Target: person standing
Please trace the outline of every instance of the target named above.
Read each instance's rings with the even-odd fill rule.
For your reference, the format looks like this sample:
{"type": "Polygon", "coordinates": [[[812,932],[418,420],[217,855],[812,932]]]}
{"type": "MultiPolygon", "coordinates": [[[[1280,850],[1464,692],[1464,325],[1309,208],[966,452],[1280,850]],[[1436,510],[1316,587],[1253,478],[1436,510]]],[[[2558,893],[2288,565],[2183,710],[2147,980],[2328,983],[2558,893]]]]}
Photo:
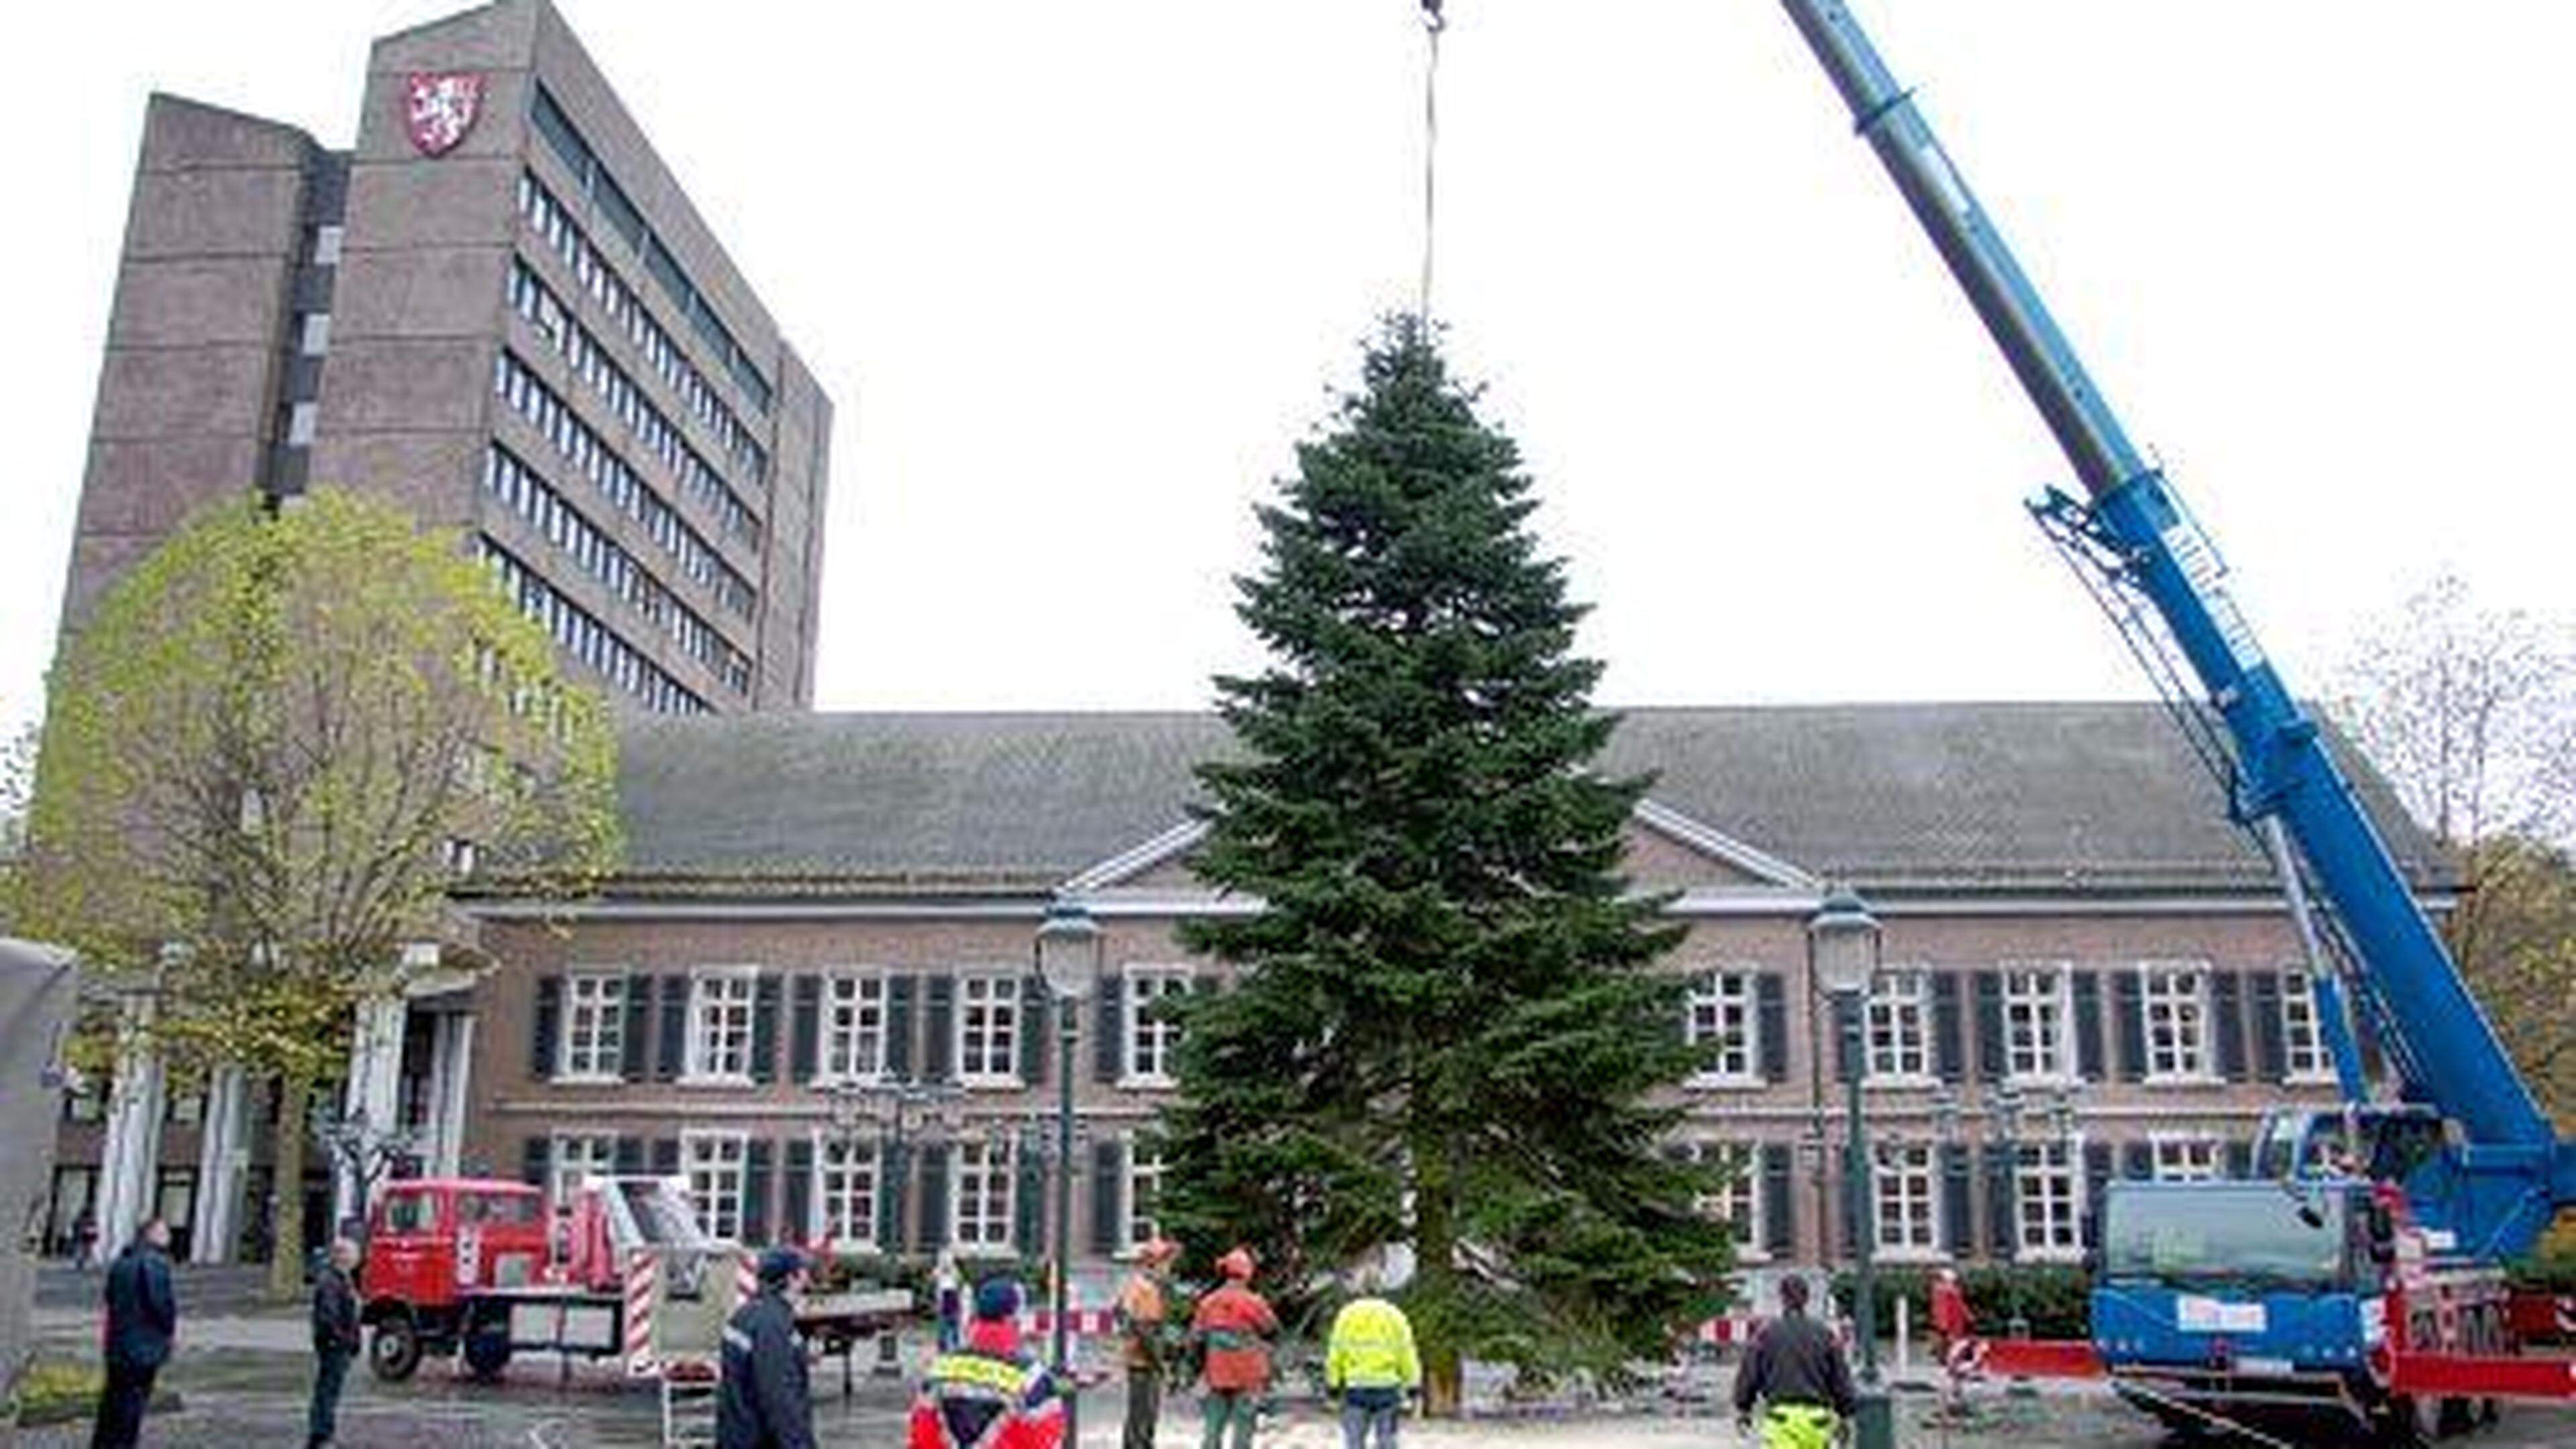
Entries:
{"type": "Polygon", "coordinates": [[[1943,1372],[1942,1408],[1955,1413],[1964,1403],[1964,1381],[1972,1370],[1975,1351],[1972,1314],[1956,1270],[1945,1265],[1936,1272],[1929,1294],[1930,1317],[1936,1349],[1943,1372]]]}
{"type": "Polygon", "coordinates": [[[1359,1281],[1360,1294],[1336,1313],[1327,1340],[1326,1385],[1328,1394],[1338,1396],[1345,1449],[1362,1449],[1373,1427],[1378,1449],[1397,1449],[1399,1421],[1405,1398],[1422,1386],[1422,1368],[1409,1320],[1398,1306],[1378,1295],[1377,1273],[1364,1270],[1359,1281]]]}
{"type": "Polygon", "coordinates": [[[1757,1399],[1767,1405],[1762,1431],[1765,1449],[1826,1449],[1839,1418],[1851,1414],[1856,1395],[1847,1361],[1830,1331],[1806,1315],[1809,1289],[1804,1278],[1793,1274],[1780,1280],[1781,1316],[1765,1327],[1752,1343],[1736,1376],[1734,1398],[1739,1427],[1749,1427],[1757,1399]]]}
{"type": "Polygon", "coordinates": [[[136,1444],[157,1374],[170,1355],[177,1317],[168,1258],[169,1228],[158,1216],[146,1220],[109,1269],[104,1284],[105,1323],[104,1350],[106,1374],[94,1423],[91,1449],[127,1449],[136,1444]]]}
{"type": "Polygon", "coordinates": [[[1020,1284],[1011,1278],[993,1278],[977,1286],[973,1296],[973,1318],[962,1345],[935,1358],[910,1411],[906,1449],[1063,1449],[1066,1402],[1052,1375],[1022,1341],[1017,1319],[1025,1297],[1020,1284]]]}
{"type": "Polygon", "coordinates": [[[1192,1330],[1203,1346],[1202,1405],[1205,1422],[1202,1449],[1220,1449],[1231,1425],[1233,1449],[1251,1449],[1260,1402],[1269,1385],[1271,1364],[1267,1340],[1279,1332],[1277,1316],[1264,1298],[1248,1286],[1257,1266],[1249,1249],[1238,1245],[1221,1258],[1217,1265],[1225,1281],[1200,1300],[1193,1315],[1192,1330]]]}
{"type": "Polygon", "coordinates": [[[1169,1317],[1169,1270],[1179,1251],[1177,1243],[1157,1237],[1138,1248],[1135,1268],[1121,1285],[1114,1309],[1127,1385],[1122,1449],[1153,1449],[1159,1419],[1164,1371],[1165,1336],[1169,1317]]]}
{"type": "Polygon", "coordinates": [[[722,1333],[721,1373],[716,1442],[719,1449],[814,1449],[807,1360],[795,1328],[793,1298],[802,1293],[809,1279],[805,1257],[795,1249],[781,1246],[765,1250],[757,1264],[758,1293],[731,1316],[722,1333]]]}
{"type": "Polygon", "coordinates": [[[937,1352],[946,1353],[958,1348],[964,1339],[966,1313],[964,1281],[952,1251],[943,1248],[937,1258],[932,1278],[937,1352]]]}
{"type": "Polygon", "coordinates": [[[328,1258],[315,1277],[310,1321],[317,1367],[308,1416],[308,1449],[323,1449],[335,1442],[337,1409],[351,1361],[361,1348],[360,1306],[352,1275],[360,1257],[356,1241],[343,1235],[332,1242],[328,1258]]]}

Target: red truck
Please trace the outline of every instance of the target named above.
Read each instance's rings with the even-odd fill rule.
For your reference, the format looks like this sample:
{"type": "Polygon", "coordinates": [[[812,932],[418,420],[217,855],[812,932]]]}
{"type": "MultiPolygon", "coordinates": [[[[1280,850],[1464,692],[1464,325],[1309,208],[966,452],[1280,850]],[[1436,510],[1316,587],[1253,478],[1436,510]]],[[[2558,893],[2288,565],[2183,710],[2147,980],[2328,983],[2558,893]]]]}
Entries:
{"type": "MultiPolygon", "coordinates": [[[[456,1178],[398,1180],[386,1186],[374,1206],[359,1284],[363,1322],[370,1328],[369,1367],[380,1380],[400,1381],[414,1372],[425,1354],[461,1354],[465,1369],[479,1381],[497,1380],[516,1351],[529,1350],[593,1359],[618,1358],[630,1376],[659,1376],[672,1365],[712,1366],[723,1324],[751,1287],[751,1252],[704,1234],[680,1177],[598,1177],[585,1180],[559,1215],[538,1188],[512,1181],[456,1178]]],[[[846,1356],[855,1340],[895,1327],[912,1315],[909,1293],[881,1292],[814,1297],[799,1308],[799,1329],[846,1356]]]]}

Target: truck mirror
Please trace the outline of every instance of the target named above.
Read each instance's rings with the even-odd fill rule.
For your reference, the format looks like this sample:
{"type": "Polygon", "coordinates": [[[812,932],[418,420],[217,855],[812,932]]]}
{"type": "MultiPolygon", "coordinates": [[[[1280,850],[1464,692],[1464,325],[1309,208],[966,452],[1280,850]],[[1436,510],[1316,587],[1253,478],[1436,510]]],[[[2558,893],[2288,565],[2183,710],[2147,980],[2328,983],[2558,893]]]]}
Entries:
{"type": "Polygon", "coordinates": [[[2387,1204],[2374,1199],[2366,1206],[2365,1222],[2369,1243],[2370,1257],[2375,1264],[2385,1266],[2395,1261],[2396,1255],[2394,1222],[2387,1204]]]}

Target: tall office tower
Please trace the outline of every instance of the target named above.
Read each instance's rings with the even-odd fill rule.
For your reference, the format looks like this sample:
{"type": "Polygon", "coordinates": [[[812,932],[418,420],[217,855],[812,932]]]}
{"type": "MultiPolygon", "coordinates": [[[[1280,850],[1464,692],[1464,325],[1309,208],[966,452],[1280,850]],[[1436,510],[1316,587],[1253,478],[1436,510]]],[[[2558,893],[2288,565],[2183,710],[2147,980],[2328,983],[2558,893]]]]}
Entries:
{"type": "Polygon", "coordinates": [[[106,587],[208,500],[250,489],[284,501],[323,483],[381,495],[467,538],[573,665],[629,705],[671,714],[810,707],[832,405],[560,16],[545,0],[501,0],[374,43],[354,150],[332,151],[294,127],[157,94],[150,99],[106,349],[61,623],[76,631],[106,587]]]}

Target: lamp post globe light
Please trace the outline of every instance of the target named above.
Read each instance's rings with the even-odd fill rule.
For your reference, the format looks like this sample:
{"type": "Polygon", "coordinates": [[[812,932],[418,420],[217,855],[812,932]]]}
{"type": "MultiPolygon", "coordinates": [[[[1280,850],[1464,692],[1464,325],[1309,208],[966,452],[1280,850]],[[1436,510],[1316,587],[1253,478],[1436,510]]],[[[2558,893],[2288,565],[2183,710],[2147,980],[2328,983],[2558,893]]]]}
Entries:
{"type": "Polygon", "coordinates": [[[1829,891],[1807,924],[1809,971],[1818,993],[1832,1002],[1841,1025],[1843,1059],[1847,1064],[1846,1212],[1855,1249],[1854,1332],[1862,1356],[1853,1428],[1855,1449],[1893,1449],[1892,1410],[1877,1367],[1873,1266],[1874,1198],[1863,1106],[1862,1081],[1867,1069],[1863,1028],[1864,1000],[1878,969],[1882,927],[1858,894],[1845,886],[1829,891]]]}
{"type": "Polygon", "coordinates": [[[1052,901],[1036,934],[1034,950],[1037,969],[1055,1003],[1059,1031],[1055,1064],[1059,1082],[1055,1194],[1052,1366],[1066,1405],[1064,1443],[1079,1444],[1078,1393],[1074,1385],[1069,1355],[1070,1271],[1074,1108],[1073,1093],[1076,1007],[1094,992],[1102,974],[1104,945],[1099,925],[1081,902],[1061,897],[1052,901]]]}

